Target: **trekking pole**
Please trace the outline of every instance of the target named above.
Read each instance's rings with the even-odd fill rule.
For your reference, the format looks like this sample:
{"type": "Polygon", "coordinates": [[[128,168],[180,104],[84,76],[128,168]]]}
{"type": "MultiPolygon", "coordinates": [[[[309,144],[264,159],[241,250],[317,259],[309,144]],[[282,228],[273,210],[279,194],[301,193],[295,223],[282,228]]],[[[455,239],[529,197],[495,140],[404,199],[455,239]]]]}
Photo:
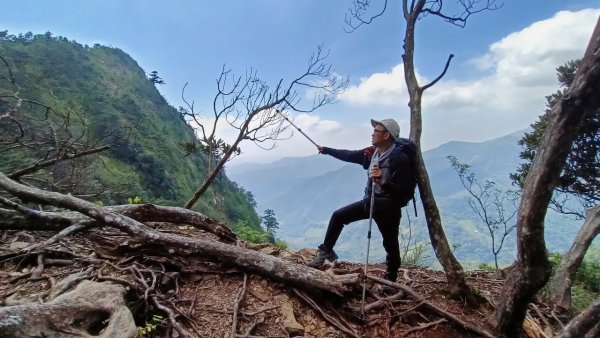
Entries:
{"type": "Polygon", "coordinates": [[[284,115],[278,110],[275,111],[278,113],[288,122],[303,135],[312,143],[317,147],[319,146],[305,133],[297,126],[290,120],[289,120],[287,116],[284,115]]]}
{"type": "Polygon", "coordinates": [[[366,256],[366,260],[364,269],[363,284],[362,296],[361,309],[361,316],[364,320],[365,301],[366,289],[367,273],[369,258],[370,246],[371,234],[373,217],[374,205],[374,201],[375,181],[376,180],[372,179],[371,194],[370,199],[369,222],[368,237],[367,235],[368,240],[366,256]]]}

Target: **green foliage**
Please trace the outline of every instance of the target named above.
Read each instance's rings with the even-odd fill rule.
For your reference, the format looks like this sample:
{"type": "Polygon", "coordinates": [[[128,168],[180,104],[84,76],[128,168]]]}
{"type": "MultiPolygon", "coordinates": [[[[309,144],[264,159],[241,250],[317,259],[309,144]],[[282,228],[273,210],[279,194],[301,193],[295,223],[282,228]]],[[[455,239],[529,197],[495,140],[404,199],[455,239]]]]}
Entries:
{"type": "Polygon", "coordinates": [[[129,197],[127,200],[129,204],[141,204],[143,203],[143,199],[141,197],[137,196],[133,197],[129,197]]]}
{"type": "Polygon", "coordinates": [[[233,226],[232,228],[239,238],[246,241],[254,243],[265,243],[270,242],[271,237],[269,233],[261,229],[256,229],[249,225],[247,221],[242,220],[238,220],[233,226]]]}
{"type": "Polygon", "coordinates": [[[275,212],[271,209],[267,209],[264,211],[264,215],[262,218],[262,224],[271,237],[270,241],[275,243],[275,237],[276,231],[279,227],[278,228],[279,223],[275,217],[275,212]]]}
{"type": "MultiPolygon", "coordinates": [[[[111,148],[98,156],[98,160],[90,166],[91,171],[86,180],[104,186],[102,200],[108,204],[117,204],[131,196],[135,196],[151,203],[182,206],[204,180],[208,163],[206,154],[200,152],[186,156],[179,143],[185,139],[196,139],[192,129],[181,119],[178,110],[169,105],[156,88],[154,83],[132,58],[121,50],[96,44],[92,48],[61,37],[54,37],[51,33],[36,35],[31,33],[14,35],[4,32],[0,34],[1,52],[8,63],[17,83],[21,89],[20,97],[51,105],[58,111],[72,111],[71,116],[78,118],[67,121],[73,135],[82,135],[83,130],[87,130],[86,139],[95,140],[99,145],[110,144],[111,148]]],[[[238,219],[246,220],[251,228],[260,229],[260,221],[247,192],[240,189],[223,174],[211,188],[211,194],[204,194],[194,209],[210,216],[233,224],[238,219]],[[224,209],[214,205],[214,195],[224,202],[224,209]]],[[[13,154],[4,151],[0,156],[0,171],[9,172],[28,166],[40,158],[36,152],[13,154]]],[[[0,95],[14,93],[14,87],[4,76],[8,70],[3,65],[0,71],[0,95]]],[[[43,117],[44,111],[35,111],[23,106],[21,113],[35,113],[43,117]]],[[[41,121],[30,125],[37,128],[47,122],[32,116],[41,121]]],[[[4,101],[0,100],[0,113],[5,110],[4,101]]],[[[7,135],[4,131],[0,125],[0,135],[7,135]]],[[[13,126],[7,126],[8,130],[18,130],[13,126]]],[[[155,81],[161,80],[156,71],[155,81]]],[[[36,133],[37,138],[45,134],[36,133]]]]}
{"type": "Polygon", "coordinates": [[[154,336],[154,334],[158,327],[162,325],[165,319],[165,318],[159,315],[153,315],[150,319],[145,325],[141,327],[137,327],[138,337],[139,338],[150,337],[154,336]]]}
{"type": "Polygon", "coordinates": [[[279,248],[284,250],[288,248],[288,243],[282,240],[279,239],[274,242],[275,246],[279,248]]]}
{"type": "MultiPolygon", "coordinates": [[[[578,129],[559,180],[551,206],[559,212],[575,216],[581,219],[584,218],[583,209],[591,208],[600,202],[600,110],[584,112],[585,116],[578,129]],[[571,205],[565,202],[573,198],[577,200],[579,207],[571,205]]],[[[538,121],[531,125],[533,131],[527,134],[518,142],[523,148],[520,157],[525,160],[517,170],[517,172],[509,175],[515,184],[522,187],[533,162],[535,156],[543,138],[546,127],[550,121],[550,113],[553,107],[560,102],[566,91],[564,88],[546,97],[547,105],[544,115],[540,116],[538,121]]],[[[564,66],[557,68],[558,78],[562,86],[568,87],[574,81],[574,76],[582,60],[568,61],[564,66]]]]}
{"type": "Polygon", "coordinates": [[[481,270],[489,272],[493,272],[497,271],[496,267],[490,264],[486,263],[481,263],[478,265],[478,269],[481,270]]]}
{"type": "MultiPolygon", "coordinates": [[[[590,305],[600,294],[600,262],[596,256],[600,251],[600,246],[593,246],[589,249],[576,274],[571,289],[572,313],[578,314],[590,305]]],[[[552,274],[554,274],[562,258],[561,254],[555,253],[549,253],[548,257],[552,267],[552,274]]],[[[548,285],[540,291],[541,296],[548,297],[548,285]]]]}
{"type": "Polygon", "coordinates": [[[163,85],[166,84],[163,79],[159,76],[157,71],[153,71],[147,75],[150,77],[148,78],[151,83],[154,84],[159,84],[163,85]]]}
{"type": "Polygon", "coordinates": [[[402,266],[422,266],[424,261],[429,258],[427,257],[428,247],[428,243],[424,242],[421,242],[414,245],[402,254],[401,262],[402,266]]]}

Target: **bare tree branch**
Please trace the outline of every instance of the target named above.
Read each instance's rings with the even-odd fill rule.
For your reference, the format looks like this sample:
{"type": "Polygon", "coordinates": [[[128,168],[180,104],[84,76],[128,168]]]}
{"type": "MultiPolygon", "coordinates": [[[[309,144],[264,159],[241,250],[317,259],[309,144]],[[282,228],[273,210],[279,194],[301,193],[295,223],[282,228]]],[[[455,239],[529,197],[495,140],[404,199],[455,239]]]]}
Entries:
{"type": "Polygon", "coordinates": [[[44,168],[49,167],[61,161],[69,160],[101,152],[111,147],[109,145],[105,145],[97,148],[91,149],[86,150],[79,153],[71,154],[66,153],[57,158],[52,159],[38,162],[29,167],[21,169],[7,175],[10,178],[16,180],[20,178],[21,176],[30,174],[44,168]]]}
{"type": "MultiPolygon", "coordinates": [[[[204,125],[201,117],[193,111],[193,104],[188,104],[189,110],[181,110],[184,117],[193,128],[199,128],[203,135],[199,135],[200,147],[207,154],[210,162],[215,161],[216,166],[209,165],[207,176],[199,187],[185,205],[185,208],[191,208],[221,171],[227,161],[241,152],[239,145],[243,140],[248,140],[265,149],[272,149],[277,141],[288,138],[284,133],[287,129],[285,118],[289,111],[309,113],[323,106],[334,102],[335,96],[343,91],[347,85],[347,80],[337,78],[329,65],[324,62],[328,55],[320,45],[310,58],[305,72],[284,87],[281,79],[273,89],[259,78],[254,70],[249,70],[244,76],[236,77],[232,76],[230,71],[223,68],[217,83],[217,94],[213,101],[213,125],[209,128],[204,125]],[[230,145],[215,137],[218,121],[224,119],[231,127],[238,130],[236,138],[230,145]],[[298,94],[300,90],[306,90],[313,94],[312,103],[303,103],[298,94]]],[[[195,149],[191,145],[188,149],[195,149]]]]}
{"type": "Polygon", "coordinates": [[[448,58],[444,68],[441,74],[428,84],[425,85],[421,87],[421,90],[424,91],[429,88],[436,84],[440,79],[444,76],[448,69],[451,61],[454,56],[454,54],[450,54],[448,58]]]}

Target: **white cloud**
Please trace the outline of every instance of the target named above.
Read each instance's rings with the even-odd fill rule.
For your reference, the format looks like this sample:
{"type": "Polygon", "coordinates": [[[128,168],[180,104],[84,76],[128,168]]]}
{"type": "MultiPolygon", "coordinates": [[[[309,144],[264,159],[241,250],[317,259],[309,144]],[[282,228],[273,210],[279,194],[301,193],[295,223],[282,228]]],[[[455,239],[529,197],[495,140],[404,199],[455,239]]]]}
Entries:
{"type": "Polygon", "coordinates": [[[582,52],[589,41],[592,31],[600,13],[599,9],[587,9],[577,12],[562,11],[555,14],[552,18],[534,23],[521,31],[510,34],[501,40],[492,44],[484,56],[474,59],[473,63],[483,68],[494,68],[498,76],[518,82],[542,85],[547,84],[548,79],[552,80],[555,73],[546,71],[552,69],[572,58],[578,58],[582,56],[582,52]]]}
{"type": "MultiPolygon", "coordinates": [[[[563,11],[546,20],[534,23],[520,31],[512,33],[500,40],[491,44],[487,53],[468,62],[482,71],[480,77],[463,80],[445,78],[425,92],[422,104],[424,111],[423,148],[452,140],[482,140],[500,136],[524,128],[542,114],[545,106],[545,96],[559,89],[555,69],[569,60],[582,57],[600,13],[600,9],[587,9],[576,12],[563,11]]],[[[398,64],[390,72],[374,74],[361,79],[360,83],[350,88],[339,100],[356,107],[373,106],[387,106],[399,109],[406,107],[408,100],[403,71],[403,64],[398,64]]],[[[428,82],[421,76],[420,84],[428,82]]]]}
{"type": "Polygon", "coordinates": [[[364,106],[371,105],[396,106],[400,104],[405,104],[408,100],[408,95],[404,79],[404,74],[403,65],[399,64],[392,69],[389,73],[375,73],[368,77],[361,78],[358,85],[349,86],[345,92],[339,96],[341,101],[364,106]]]}
{"type": "Polygon", "coordinates": [[[545,100],[545,96],[557,90],[556,68],[571,59],[581,58],[589,40],[600,10],[596,9],[589,9],[576,12],[560,12],[549,19],[534,23],[519,32],[515,32],[492,44],[486,54],[471,61],[471,63],[485,69],[493,69],[492,74],[477,79],[466,81],[447,80],[434,87],[426,95],[425,107],[445,109],[470,109],[482,111],[497,111],[509,114],[528,112],[534,117],[542,113],[545,100]]]}
{"type": "Polygon", "coordinates": [[[320,133],[328,132],[332,132],[340,129],[341,125],[338,121],[328,120],[323,120],[317,115],[301,114],[296,117],[294,122],[299,128],[304,129],[312,130],[316,131],[320,133]]]}
{"type": "MultiPolygon", "coordinates": [[[[587,9],[576,12],[559,12],[549,19],[534,23],[520,31],[512,33],[491,44],[486,53],[469,61],[467,65],[481,70],[480,75],[467,79],[454,79],[446,77],[425,92],[422,103],[424,108],[422,145],[425,150],[451,140],[480,141],[498,137],[525,128],[544,112],[545,96],[559,89],[555,69],[569,60],[582,57],[600,13],[600,9],[587,9]]],[[[316,114],[299,114],[293,121],[318,144],[340,148],[355,149],[368,145],[371,127],[365,118],[376,110],[380,116],[368,116],[380,118],[391,116],[396,118],[401,125],[403,136],[407,136],[409,122],[406,115],[408,98],[404,77],[403,65],[399,64],[387,72],[376,73],[360,79],[359,83],[351,86],[338,97],[346,115],[338,121],[327,120],[316,114]]],[[[242,145],[245,154],[239,158],[243,162],[259,159],[264,162],[287,156],[304,156],[317,153],[315,147],[294,129],[294,135],[288,140],[278,143],[277,148],[268,152],[255,149],[247,143],[242,145]]],[[[417,72],[417,77],[421,84],[431,81],[417,72]]]]}

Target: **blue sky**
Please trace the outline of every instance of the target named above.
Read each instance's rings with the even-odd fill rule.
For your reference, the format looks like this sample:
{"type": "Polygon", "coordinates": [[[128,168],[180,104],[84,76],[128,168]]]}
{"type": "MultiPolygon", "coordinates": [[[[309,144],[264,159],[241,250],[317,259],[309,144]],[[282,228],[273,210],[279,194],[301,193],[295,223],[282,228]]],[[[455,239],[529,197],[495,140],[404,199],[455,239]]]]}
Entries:
{"type": "MultiPolygon", "coordinates": [[[[186,97],[195,102],[196,110],[211,116],[217,79],[224,64],[235,74],[241,75],[251,68],[263,79],[274,85],[279,79],[288,80],[302,73],[311,54],[322,44],[329,52],[328,61],[338,75],[349,78],[350,86],[337,103],[321,108],[312,114],[295,116],[296,123],[320,144],[340,148],[364,147],[371,141],[369,119],[392,117],[400,122],[403,137],[408,135],[408,99],[402,73],[402,41],[404,24],[398,1],[390,1],[386,13],[372,24],[346,34],[344,18],[352,2],[347,0],[274,0],[230,1],[84,0],[3,0],[0,15],[0,30],[8,30],[10,34],[51,32],[88,45],[99,44],[120,48],[133,57],[146,72],[156,70],[167,83],[158,89],[173,106],[183,105],[180,92],[187,81],[186,97]]],[[[491,139],[525,128],[544,112],[545,97],[558,89],[554,69],[568,60],[581,57],[600,14],[600,3],[596,0],[514,0],[505,2],[500,10],[472,15],[465,28],[458,28],[431,16],[418,22],[415,61],[421,84],[436,77],[450,53],[456,55],[447,74],[437,85],[424,93],[422,148],[429,149],[451,140],[480,141],[491,139]]],[[[267,152],[248,143],[241,143],[242,153],[233,163],[270,161],[282,157],[315,154],[314,146],[296,132],[291,139],[279,142],[275,149],[267,152]]],[[[219,132],[227,140],[233,132],[224,128],[219,132]]]]}

